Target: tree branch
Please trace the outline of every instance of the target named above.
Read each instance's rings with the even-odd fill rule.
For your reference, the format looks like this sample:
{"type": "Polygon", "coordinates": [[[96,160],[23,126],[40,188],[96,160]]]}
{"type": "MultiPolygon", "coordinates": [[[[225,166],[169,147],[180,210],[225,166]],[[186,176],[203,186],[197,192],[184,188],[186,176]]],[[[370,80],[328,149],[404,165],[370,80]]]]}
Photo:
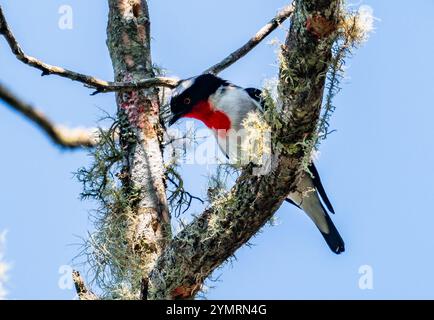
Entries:
{"type": "Polygon", "coordinates": [[[48,135],[49,138],[59,147],[72,149],[86,147],[93,147],[96,143],[97,129],[93,129],[75,128],[73,129],[58,125],[55,124],[49,119],[39,110],[35,108],[31,105],[23,101],[2,85],[0,83],[0,100],[2,100],[14,110],[23,115],[27,119],[32,122],[48,135]]]}
{"type": "Polygon", "coordinates": [[[217,74],[219,73],[233,64],[243,57],[253,49],[272,32],[292,14],[294,10],[294,6],[292,4],[279,11],[278,13],[271,21],[264,26],[248,41],[241,47],[233,52],[228,56],[218,63],[207,69],[202,73],[208,73],[217,74]]]}
{"type": "Polygon", "coordinates": [[[191,299],[201,288],[204,280],[239,248],[247,242],[273,215],[287,195],[295,186],[302,169],[302,164],[309,151],[302,147],[305,141],[314,134],[320,111],[326,73],[331,59],[331,48],[339,13],[340,0],[297,0],[286,42],[282,49],[279,92],[282,103],[282,114],[283,128],[275,131],[277,140],[283,145],[282,152],[277,156],[276,165],[269,174],[255,176],[252,167],[245,168],[226,198],[216,202],[208,209],[187,226],[174,238],[160,257],[151,273],[149,281],[148,299],[191,299]]]}
{"type": "Polygon", "coordinates": [[[92,292],[88,290],[79,272],[73,269],[72,273],[72,277],[76,290],[79,299],[82,300],[96,300],[98,299],[96,295],[92,292]]]}
{"type": "Polygon", "coordinates": [[[26,64],[42,71],[42,76],[53,74],[62,77],[85,84],[87,86],[96,90],[94,94],[102,92],[127,91],[135,90],[159,86],[173,88],[178,84],[178,80],[173,78],[163,77],[155,77],[143,79],[135,82],[112,82],[103,80],[87,75],[75,72],[58,66],[54,66],[41,61],[34,57],[28,55],[23,51],[12,32],[3,13],[1,6],[0,7],[0,34],[4,36],[16,58],[26,64]]]}
{"type": "MultiPolygon", "coordinates": [[[[131,91],[155,87],[163,87],[174,88],[180,83],[178,79],[167,77],[155,77],[140,79],[135,81],[121,82],[105,81],[92,76],[83,74],[60,67],[48,64],[34,57],[27,55],[22,49],[12,32],[7,22],[0,5],[0,34],[4,36],[10,47],[17,59],[28,65],[38,69],[42,71],[42,76],[53,74],[65,78],[82,83],[87,87],[95,89],[94,94],[110,92],[120,92],[131,91]]],[[[246,55],[253,49],[283,22],[291,15],[294,9],[292,5],[290,5],[281,10],[274,18],[257,32],[248,42],[221,61],[208,69],[203,73],[219,73],[246,55]]]]}

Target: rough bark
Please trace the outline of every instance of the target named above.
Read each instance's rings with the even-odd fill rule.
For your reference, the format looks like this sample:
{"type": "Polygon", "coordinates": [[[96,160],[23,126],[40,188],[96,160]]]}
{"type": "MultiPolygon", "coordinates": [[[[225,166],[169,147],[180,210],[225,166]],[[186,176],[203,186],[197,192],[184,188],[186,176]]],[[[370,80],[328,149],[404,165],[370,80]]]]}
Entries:
{"type": "MultiPolygon", "coordinates": [[[[124,153],[124,167],[122,179],[127,190],[139,190],[139,198],[135,206],[136,222],[131,231],[134,235],[133,251],[141,253],[145,272],[144,278],[146,278],[146,271],[151,269],[155,261],[164,249],[171,235],[169,214],[165,192],[164,171],[161,147],[161,130],[159,122],[159,102],[157,89],[151,88],[137,91],[118,93],[116,97],[118,108],[118,114],[120,129],[120,139],[124,153]]],[[[109,0],[109,18],[107,32],[108,36],[107,43],[114,69],[115,81],[122,82],[132,82],[154,77],[150,44],[150,23],[147,4],[145,0],[109,0]]]]}
{"type": "Polygon", "coordinates": [[[269,219],[279,207],[290,190],[294,188],[301,169],[301,165],[306,155],[306,149],[300,146],[314,133],[319,116],[327,68],[331,58],[331,47],[338,16],[339,0],[298,0],[295,5],[296,9],[291,19],[291,27],[285,44],[282,49],[282,60],[279,89],[283,112],[283,119],[286,125],[276,133],[286,152],[282,152],[278,157],[276,167],[270,173],[260,176],[252,174],[252,168],[245,169],[225,200],[214,204],[191,223],[171,241],[157,262],[150,275],[148,299],[188,299],[194,297],[207,277],[255,234],[269,219]]]}

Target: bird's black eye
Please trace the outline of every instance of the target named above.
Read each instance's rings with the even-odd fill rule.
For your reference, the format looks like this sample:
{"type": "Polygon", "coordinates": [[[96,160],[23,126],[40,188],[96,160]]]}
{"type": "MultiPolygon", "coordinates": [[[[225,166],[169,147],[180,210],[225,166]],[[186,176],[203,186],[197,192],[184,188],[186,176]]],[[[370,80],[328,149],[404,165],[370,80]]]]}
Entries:
{"type": "Polygon", "coordinates": [[[186,98],[185,97],[183,101],[185,105],[189,105],[191,103],[191,99],[187,97],[186,98]]]}

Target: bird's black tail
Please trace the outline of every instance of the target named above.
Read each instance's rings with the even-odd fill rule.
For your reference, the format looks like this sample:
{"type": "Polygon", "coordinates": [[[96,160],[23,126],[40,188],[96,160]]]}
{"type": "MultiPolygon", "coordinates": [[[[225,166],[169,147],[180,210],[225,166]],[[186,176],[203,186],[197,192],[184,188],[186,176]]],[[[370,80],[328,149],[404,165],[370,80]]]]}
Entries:
{"type": "Polygon", "coordinates": [[[300,206],[291,199],[287,197],[286,201],[296,206],[307,213],[307,214],[313,221],[321,233],[332,252],[339,254],[345,251],[345,245],[343,240],[334,224],[329,215],[327,211],[319,200],[316,193],[314,197],[309,197],[303,201],[304,203],[300,206]]]}
{"type": "Polygon", "coordinates": [[[328,233],[323,232],[320,228],[318,228],[320,231],[329,247],[334,253],[339,254],[345,251],[345,245],[343,240],[334,224],[326,210],[322,205],[322,208],[324,212],[325,219],[327,223],[329,231],[328,233]]]}
{"type": "Polygon", "coordinates": [[[318,172],[312,163],[309,169],[313,175],[313,177],[305,173],[298,185],[298,189],[303,191],[295,191],[288,196],[287,201],[295,205],[304,211],[312,220],[320,231],[329,247],[334,253],[339,254],[345,251],[345,247],[344,242],[331,219],[328,212],[334,213],[334,210],[321,182],[318,172]],[[322,201],[324,202],[325,206],[323,205],[322,201]]]}

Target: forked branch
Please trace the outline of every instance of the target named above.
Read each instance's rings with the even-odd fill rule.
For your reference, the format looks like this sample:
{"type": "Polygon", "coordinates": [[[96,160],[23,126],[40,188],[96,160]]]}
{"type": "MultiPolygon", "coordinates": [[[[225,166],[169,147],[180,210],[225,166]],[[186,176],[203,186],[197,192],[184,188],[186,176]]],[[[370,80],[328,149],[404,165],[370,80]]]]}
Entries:
{"type": "MultiPolygon", "coordinates": [[[[111,92],[131,91],[155,87],[162,87],[175,88],[179,82],[179,79],[168,77],[154,77],[132,82],[116,82],[99,79],[93,76],[80,73],[57,66],[51,65],[29,55],[24,52],[11,30],[0,5],[0,34],[4,36],[13,54],[22,62],[41,71],[43,76],[48,75],[55,75],[75,81],[95,90],[93,94],[111,92]]],[[[283,22],[291,15],[294,9],[292,5],[283,9],[268,23],[263,27],[245,44],[220,62],[207,69],[205,72],[217,74],[230,66],[250,52],[253,49],[283,22]]]]}

